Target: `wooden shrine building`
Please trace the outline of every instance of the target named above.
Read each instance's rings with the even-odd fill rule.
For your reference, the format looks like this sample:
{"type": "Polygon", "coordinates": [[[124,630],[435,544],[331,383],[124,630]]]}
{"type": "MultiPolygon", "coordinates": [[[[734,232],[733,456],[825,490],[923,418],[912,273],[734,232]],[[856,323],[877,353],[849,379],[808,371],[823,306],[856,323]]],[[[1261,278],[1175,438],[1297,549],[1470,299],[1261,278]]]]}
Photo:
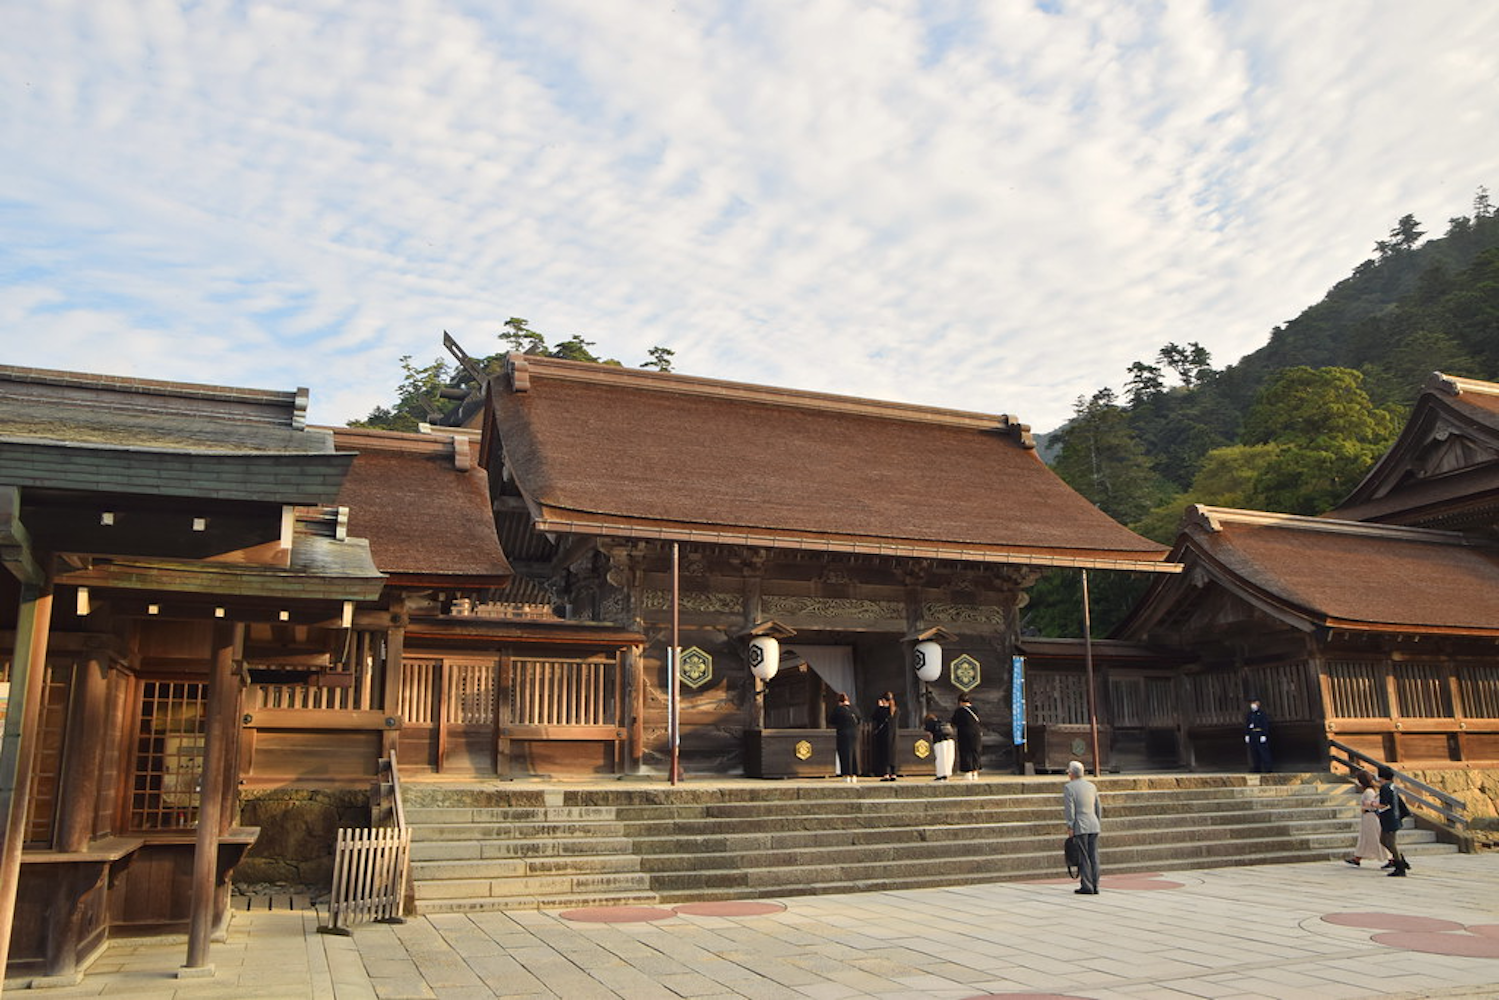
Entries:
{"type": "Polygon", "coordinates": [[[1181,576],[1158,580],[1114,635],[1121,640],[1175,648],[1193,657],[1180,673],[1183,763],[1199,767],[1243,767],[1242,724],[1248,697],[1260,696],[1273,719],[1278,765],[1321,769],[1328,759],[1328,740],[1336,740],[1381,760],[1426,766],[1460,766],[1499,761],[1499,434],[1499,385],[1434,374],[1397,441],[1342,505],[1322,518],[1205,507],[1192,507],[1170,558],[1186,567],[1181,576]]]}
{"type": "Polygon", "coordinates": [[[331,435],[305,427],[307,393],[237,389],[0,366],[0,623],[7,716],[0,765],[0,796],[6,817],[0,912],[0,968],[69,982],[113,934],[189,930],[187,967],[205,966],[210,934],[227,913],[228,875],[257,832],[234,825],[242,670],[263,658],[274,662],[308,631],[348,625],[355,603],[377,599],[384,583],[363,540],[348,535],[334,505],[353,456],[336,454],[331,435]]]}
{"type": "MultiPolygon", "coordinates": [[[[929,766],[918,728],[928,694],[936,711],[951,713],[958,692],[969,690],[997,745],[1009,742],[1011,669],[1023,592],[1045,566],[1169,572],[1162,548],[1118,525],[1057,478],[1038,458],[1027,427],[1010,418],[512,354],[504,372],[488,381],[482,445],[502,541],[518,575],[547,591],[565,618],[641,633],[645,644],[626,652],[619,696],[632,727],[619,755],[629,770],[668,766],[669,658],[674,617],[680,631],[680,758],[686,771],[772,776],[833,773],[833,740],[823,721],[834,693],[846,692],[867,719],[879,693],[893,690],[901,707],[905,763],[929,766]],[[775,649],[775,674],[765,682],[751,672],[751,658],[775,649]],[[918,655],[942,674],[928,692],[913,670],[918,655]]],[[[564,692],[558,728],[586,724],[587,700],[564,692]]]]}

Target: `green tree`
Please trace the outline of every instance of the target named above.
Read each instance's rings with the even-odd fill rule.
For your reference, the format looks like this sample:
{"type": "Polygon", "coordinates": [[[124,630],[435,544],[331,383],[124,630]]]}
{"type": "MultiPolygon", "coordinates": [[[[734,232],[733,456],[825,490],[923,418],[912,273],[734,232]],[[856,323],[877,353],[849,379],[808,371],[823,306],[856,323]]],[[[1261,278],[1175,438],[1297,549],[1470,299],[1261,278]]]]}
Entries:
{"type": "Polygon", "coordinates": [[[398,359],[404,376],[396,389],[396,402],[388,407],[376,406],[365,419],[349,421],[348,426],[412,432],[416,431],[420,423],[429,422],[441,416],[451,404],[443,399],[442,392],[450,377],[448,366],[440,357],[424,367],[414,365],[409,354],[398,359]]]}
{"type": "Polygon", "coordinates": [[[1256,475],[1247,499],[1249,507],[1300,514],[1317,514],[1329,510],[1347,494],[1394,439],[1399,427],[1396,412],[1375,407],[1363,387],[1363,373],[1346,368],[1312,368],[1301,366],[1284,370],[1268,382],[1245,418],[1241,441],[1246,444],[1275,444],[1281,448],[1256,475]]]}
{"type": "Polygon", "coordinates": [[[655,369],[662,372],[669,372],[673,370],[673,359],[676,354],[673,350],[659,346],[649,349],[649,359],[638,367],[645,369],[655,369]]]}
{"type": "Polygon", "coordinates": [[[1376,252],[1381,260],[1400,254],[1412,251],[1424,232],[1412,214],[1406,214],[1400,218],[1390,232],[1388,240],[1376,241],[1376,252]]]}
{"type": "MultiPolygon", "coordinates": [[[[1046,571],[1027,593],[1027,601],[1022,616],[1021,626],[1023,634],[1062,638],[1080,638],[1084,633],[1081,576],[1079,570],[1058,568],[1046,571]]],[[[1089,571],[1089,599],[1092,634],[1095,638],[1107,636],[1123,619],[1149,586],[1154,574],[1098,571],[1089,571]]]]}
{"type": "Polygon", "coordinates": [[[1163,374],[1160,368],[1137,361],[1129,365],[1129,374],[1125,390],[1130,406],[1138,406],[1159,396],[1165,391],[1163,374]]]}
{"type": "Polygon", "coordinates": [[[1073,420],[1057,434],[1062,442],[1053,468],[1061,478],[1111,516],[1124,523],[1138,519],[1158,503],[1170,487],[1153,471],[1123,409],[1117,405],[1113,391],[1106,388],[1099,391],[1090,399],[1079,398],[1075,404],[1073,420]]]}
{"type": "Polygon", "coordinates": [[[1166,545],[1172,544],[1178,534],[1181,517],[1188,506],[1198,504],[1236,508],[1251,506],[1256,480],[1281,451],[1281,446],[1271,443],[1252,445],[1235,445],[1214,449],[1206,455],[1189,489],[1175,495],[1129,526],[1139,534],[1166,545]]]}
{"type": "Polygon", "coordinates": [[[532,355],[547,354],[547,346],[543,336],[529,328],[527,319],[512,316],[503,323],[503,331],[499,336],[500,341],[508,346],[510,351],[532,355]]]}

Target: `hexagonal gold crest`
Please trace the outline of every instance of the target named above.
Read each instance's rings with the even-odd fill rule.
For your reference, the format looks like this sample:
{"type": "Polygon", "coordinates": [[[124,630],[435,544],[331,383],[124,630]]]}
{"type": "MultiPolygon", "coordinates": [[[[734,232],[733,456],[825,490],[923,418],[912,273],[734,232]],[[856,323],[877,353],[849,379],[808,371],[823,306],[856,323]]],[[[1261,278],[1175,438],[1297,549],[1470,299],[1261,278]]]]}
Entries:
{"type": "Polygon", "coordinates": [[[921,738],[916,741],[913,748],[914,754],[920,759],[924,760],[930,756],[932,752],[932,748],[931,744],[928,740],[921,738]]]}
{"type": "Polygon", "coordinates": [[[964,654],[951,661],[949,666],[951,682],[955,688],[965,693],[970,691],[980,683],[981,675],[981,667],[979,661],[970,655],[964,654]]]}
{"type": "Polygon", "coordinates": [[[798,760],[807,761],[813,754],[813,747],[809,740],[799,740],[794,746],[794,754],[798,760]]]}
{"type": "Polygon", "coordinates": [[[711,655],[697,647],[691,647],[681,652],[679,664],[679,672],[682,683],[694,689],[699,688],[712,679],[713,669],[713,660],[711,655]]]}

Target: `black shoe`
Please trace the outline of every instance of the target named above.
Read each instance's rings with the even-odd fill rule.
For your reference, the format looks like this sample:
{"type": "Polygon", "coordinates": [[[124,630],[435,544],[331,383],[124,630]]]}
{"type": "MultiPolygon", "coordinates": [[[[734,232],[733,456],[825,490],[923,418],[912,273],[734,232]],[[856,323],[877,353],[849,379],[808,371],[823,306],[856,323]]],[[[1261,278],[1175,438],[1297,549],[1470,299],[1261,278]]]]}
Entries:
{"type": "Polygon", "coordinates": [[[1393,860],[1389,860],[1381,866],[1381,869],[1391,869],[1395,867],[1395,864],[1393,860]]]}
{"type": "Polygon", "coordinates": [[[1402,867],[1397,867],[1388,873],[1387,877],[1406,877],[1406,868],[1402,867]]]}
{"type": "Polygon", "coordinates": [[[1354,858],[1347,858],[1343,859],[1346,864],[1357,867],[1361,866],[1360,859],[1354,858]]]}
{"type": "Polygon", "coordinates": [[[1088,890],[1083,888],[1079,888],[1075,890],[1075,894],[1097,894],[1097,890],[1088,890]]]}

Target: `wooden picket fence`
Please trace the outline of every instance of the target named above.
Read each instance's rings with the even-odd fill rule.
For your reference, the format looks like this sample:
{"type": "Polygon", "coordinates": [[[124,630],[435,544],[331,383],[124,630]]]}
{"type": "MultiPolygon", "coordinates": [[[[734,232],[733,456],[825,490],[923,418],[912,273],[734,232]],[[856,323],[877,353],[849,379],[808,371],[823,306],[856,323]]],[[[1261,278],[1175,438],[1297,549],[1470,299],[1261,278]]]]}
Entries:
{"type": "Polygon", "coordinates": [[[410,831],[405,822],[395,755],[393,749],[387,758],[381,761],[379,769],[390,781],[377,781],[372,790],[372,828],[341,828],[337,831],[328,924],[317,928],[321,932],[347,935],[352,924],[370,921],[403,922],[409,873],[410,831]]]}
{"type": "Polygon", "coordinates": [[[345,929],[358,922],[398,920],[402,914],[410,844],[410,829],[344,829],[338,829],[330,907],[330,929],[345,929]]]}

